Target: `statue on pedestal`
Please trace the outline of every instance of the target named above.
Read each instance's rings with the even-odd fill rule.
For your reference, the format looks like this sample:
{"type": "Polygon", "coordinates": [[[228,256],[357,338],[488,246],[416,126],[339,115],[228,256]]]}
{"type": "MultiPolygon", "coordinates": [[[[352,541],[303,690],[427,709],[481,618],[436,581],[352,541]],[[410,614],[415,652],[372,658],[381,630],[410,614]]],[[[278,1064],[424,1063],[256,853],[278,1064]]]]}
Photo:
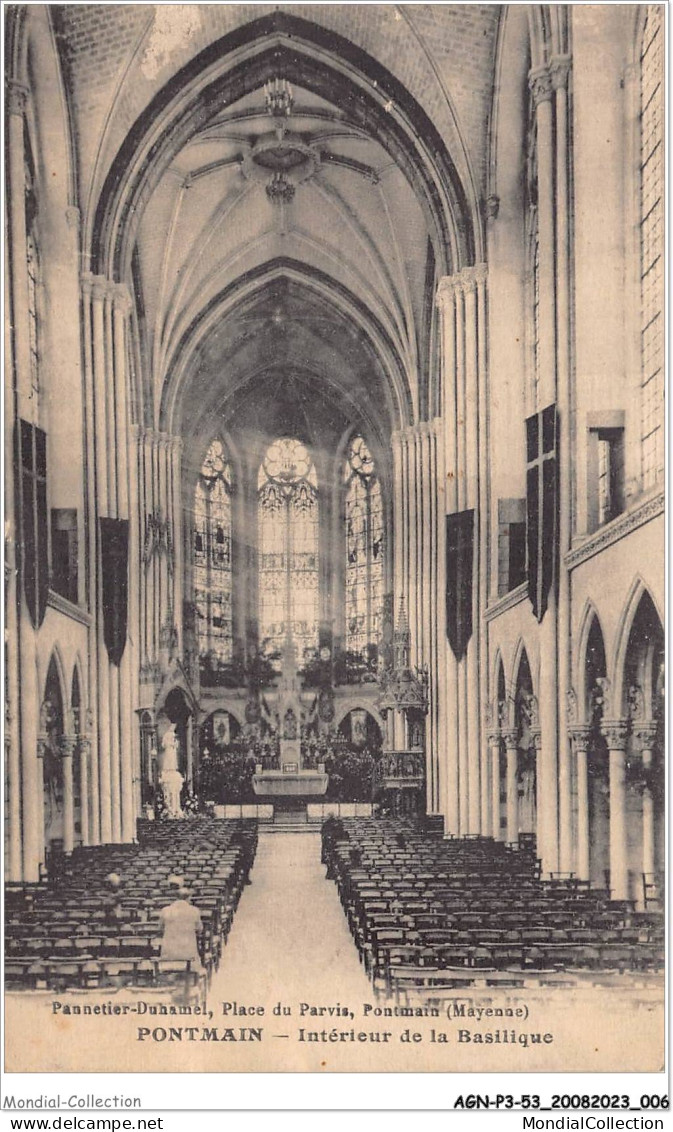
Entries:
{"type": "Polygon", "coordinates": [[[162,793],[167,818],[180,818],[184,816],[182,810],[180,801],[184,778],[178,768],[178,759],[179,747],[175,724],[170,724],[163,736],[162,743],[162,767],[159,782],[162,793]]]}

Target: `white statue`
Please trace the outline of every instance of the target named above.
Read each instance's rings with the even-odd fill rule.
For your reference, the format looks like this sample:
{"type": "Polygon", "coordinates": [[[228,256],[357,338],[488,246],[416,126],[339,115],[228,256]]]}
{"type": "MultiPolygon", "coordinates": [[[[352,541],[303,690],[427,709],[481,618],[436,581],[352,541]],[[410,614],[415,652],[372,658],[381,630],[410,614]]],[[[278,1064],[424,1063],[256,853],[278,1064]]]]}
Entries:
{"type": "Polygon", "coordinates": [[[179,741],[177,737],[175,724],[170,724],[162,739],[162,768],[159,782],[161,787],[166,814],[170,818],[181,818],[183,814],[180,801],[184,778],[178,768],[179,741]]]}

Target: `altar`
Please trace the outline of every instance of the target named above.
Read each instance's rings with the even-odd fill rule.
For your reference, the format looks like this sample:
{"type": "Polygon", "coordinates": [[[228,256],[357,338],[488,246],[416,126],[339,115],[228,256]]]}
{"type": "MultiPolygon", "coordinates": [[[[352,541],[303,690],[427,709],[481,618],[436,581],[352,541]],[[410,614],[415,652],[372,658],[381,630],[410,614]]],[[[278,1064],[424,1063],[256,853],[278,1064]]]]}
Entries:
{"type": "Polygon", "coordinates": [[[316,768],[303,768],[301,737],[303,713],[297,673],[296,655],[292,637],[288,633],[283,652],[283,669],[278,691],[278,704],[277,708],[279,743],[279,769],[264,770],[261,764],[257,766],[252,782],[255,795],[263,797],[296,796],[322,796],[327,792],[328,776],[321,764],[316,768]]]}
{"type": "Polygon", "coordinates": [[[324,795],[327,789],[328,781],[328,775],[318,770],[302,770],[298,768],[294,771],[286,769],[265,771],[261,770],[253,776],[253,788],[256,795],[264,797],[293,796],[309,796],[314,797],[324,795]]]}

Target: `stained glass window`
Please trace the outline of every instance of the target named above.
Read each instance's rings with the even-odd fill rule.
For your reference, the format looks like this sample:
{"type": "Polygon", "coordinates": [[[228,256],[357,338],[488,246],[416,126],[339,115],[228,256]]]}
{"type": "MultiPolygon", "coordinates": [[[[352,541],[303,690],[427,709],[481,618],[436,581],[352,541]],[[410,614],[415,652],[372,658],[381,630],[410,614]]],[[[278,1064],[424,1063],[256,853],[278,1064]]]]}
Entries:
{"type": "Polygon", "coordinates": [[[358,653],[369,659],[373,658],[380,639],[383,605],[384,518],[381,489],[370,450],[362,436],[356,435],[351,442],[344,467],[346,544],[346,623],[345,642],[347,650],[358,653]]]}
{"type": "Polygon", "coordinates": [[[663,407],[664,395],[663,372],[663,286],[664,214],[663,61],[664,41],[662,7],[652,5],[648,7],[641,48],[640,71],[641,136],[640,141],[641,351],[641,431],[643,488],[651,487],[663,473],[663,407]]]}
{"type": "Polygon", "coordinates": [[[231,661],[233,650],[232,589],[232,483],[231,466],[227,458],[221,441],[216,439],[210,446],[202,466],[195,490],[194,516],[193,572],[197,635],[203,673],[216,672],[218,667],[231,661]]]}
{"type": "Polygon", "coordinates": [[[294,438],[279,438],[269,447],[260,467],[258,479],[259,547],[259,636],[270,651],[281,650],[289,627],[300,664],[317,647],[319,606],[318,499],[315,467],[305,446],[294,438]]]}

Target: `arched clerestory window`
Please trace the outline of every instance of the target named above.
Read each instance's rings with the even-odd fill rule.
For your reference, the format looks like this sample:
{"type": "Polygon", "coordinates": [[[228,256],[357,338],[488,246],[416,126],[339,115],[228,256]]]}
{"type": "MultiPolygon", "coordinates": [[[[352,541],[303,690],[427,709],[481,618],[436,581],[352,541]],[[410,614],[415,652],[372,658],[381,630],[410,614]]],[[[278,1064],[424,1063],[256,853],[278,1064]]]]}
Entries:
{"type": "Polygon", "coordinates": [[[381,487],[371,453],[362,435],[357,435],[351,440],[344,465],[346,570],[345,575],[346,607],[345,641],[346,649],[372,661],[376,659],[382,625],[384,577],[384,519],[381,487]]]}
{"type": "Polygon", "coordinates": [[[640,50],[640,197],[641,363],[641,448],[643,489],[651,488],[662,476],[664,463],[664,378],[663,359],[664,325],[663,303],[664,291],[664,140],[663,129],[664,35],[662,6],[650,5],[647,9],[640,50]]]}
{"type": "Polygon", "coordinates": [[[211,444],[202,465],[195,489],[194,507],[193,578],[197,637],[202,676],[207,680],[209,675],[215,676],[222,666],[231,662],[233,653],[232,580],[232,498],[233,484],[231,464],[221,441],[216,438],[211,444]]]}
{"type": "Polygon", "coordinates": [[[306,446],[296,438],[283,437],[275,440],[268,448],[260,466],[258,478],[259,618],[259,640],[268,651],[281,651],[289,631],[299,662],[303,662],[318,645],[319,594],[319,509],[316,470],[306,446]]]}

